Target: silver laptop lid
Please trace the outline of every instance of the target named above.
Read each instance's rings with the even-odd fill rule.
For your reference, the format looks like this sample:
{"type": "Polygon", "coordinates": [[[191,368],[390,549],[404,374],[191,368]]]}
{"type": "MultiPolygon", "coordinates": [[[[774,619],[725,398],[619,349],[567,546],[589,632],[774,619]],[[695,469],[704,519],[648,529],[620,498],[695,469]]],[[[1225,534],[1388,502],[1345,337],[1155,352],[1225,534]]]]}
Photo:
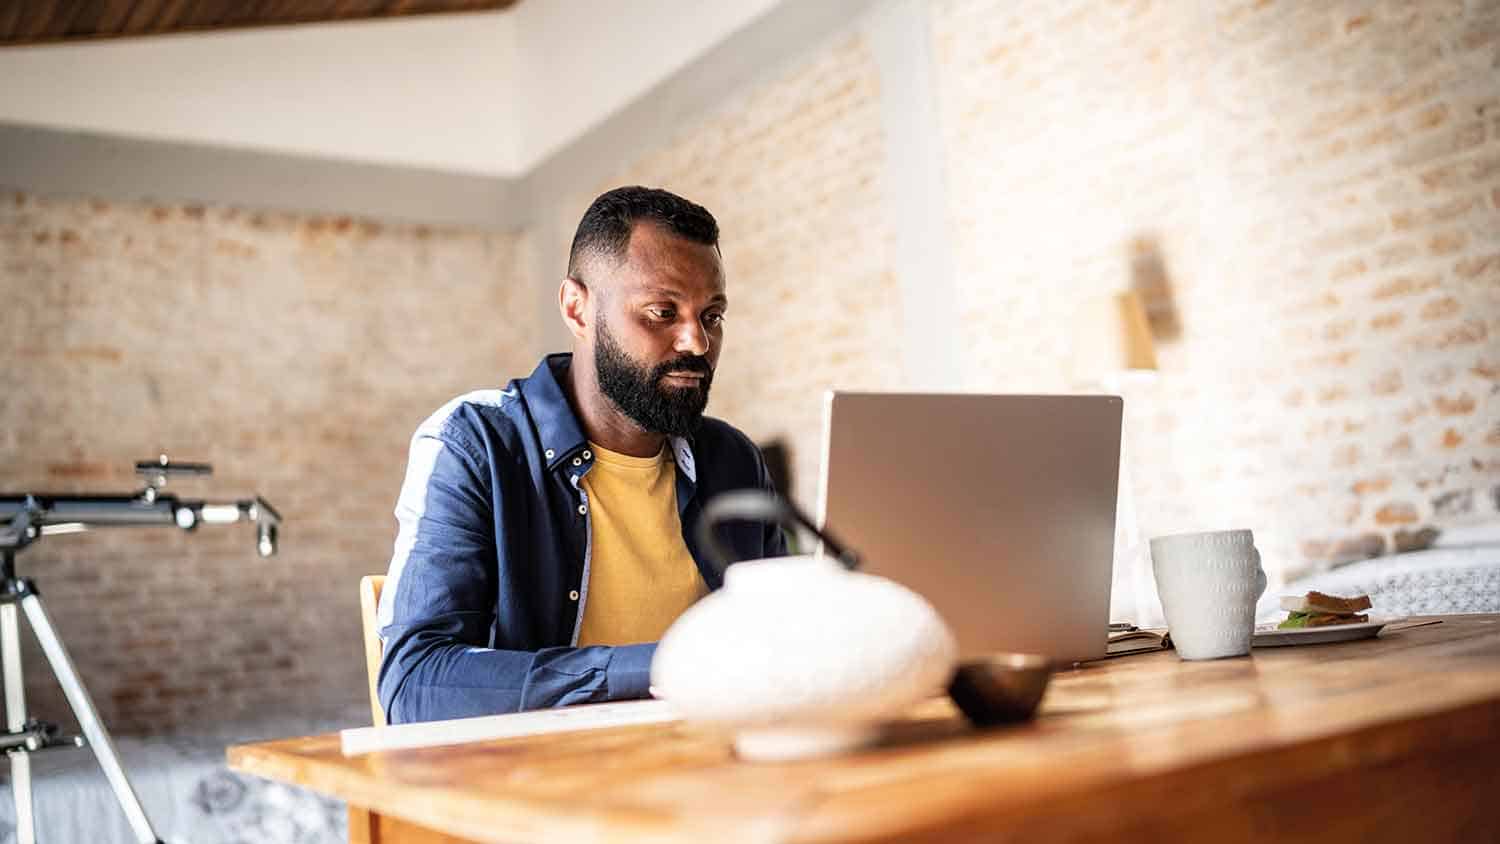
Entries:
{"type": "Polygon", "coordinates": [[[953,629],[965,658],[1001,651],[1037,653],[1068,661],[1103,657],[1107,640],[1120,443],[1122,400],[1114,395],[1062,395],[890,394],[829,392],[826,405],[818,522],[861,555],[865,571],[901,582],[929,599],[953,629]]]}

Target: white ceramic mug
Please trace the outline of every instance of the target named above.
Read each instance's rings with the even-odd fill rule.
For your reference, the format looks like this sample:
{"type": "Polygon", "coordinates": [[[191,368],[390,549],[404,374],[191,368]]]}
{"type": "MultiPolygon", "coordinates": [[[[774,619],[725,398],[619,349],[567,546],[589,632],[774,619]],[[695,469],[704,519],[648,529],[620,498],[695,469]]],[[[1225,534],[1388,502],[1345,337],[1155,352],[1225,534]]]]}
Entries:
{"type": "Polygon", "coordinates": [[[1181,658],[1191,660],[1240,656],[1249,654],[1254,631],[1256,602],[1266,588],[1267,580],[1251,530],[1228,530],[1154,537],[1150,542],[1154,576],[1174,647],[1181,658]]]}

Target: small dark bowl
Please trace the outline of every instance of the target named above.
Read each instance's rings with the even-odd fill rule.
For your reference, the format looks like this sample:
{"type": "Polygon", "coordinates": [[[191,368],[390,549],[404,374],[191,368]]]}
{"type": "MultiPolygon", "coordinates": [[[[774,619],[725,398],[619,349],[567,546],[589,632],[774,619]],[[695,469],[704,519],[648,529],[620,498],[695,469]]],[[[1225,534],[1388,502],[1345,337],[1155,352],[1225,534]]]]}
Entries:
{"type": "Polygon", "coordinates": [[[953,701],[975,726],[984,727],[1015,723],[1032,718],[1044,694],[1053,670],[1050,660],[1043,656],[1027,654],[1003,653],[960,664],[947,690],[953,701]]]}

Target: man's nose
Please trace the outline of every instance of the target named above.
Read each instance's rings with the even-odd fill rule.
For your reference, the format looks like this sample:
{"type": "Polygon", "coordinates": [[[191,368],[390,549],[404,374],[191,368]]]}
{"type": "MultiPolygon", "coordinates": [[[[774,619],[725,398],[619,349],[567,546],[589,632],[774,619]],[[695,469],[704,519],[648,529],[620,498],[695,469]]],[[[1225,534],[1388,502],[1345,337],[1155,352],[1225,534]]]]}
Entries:
{"type": "Polygon", "coordinates": [[[697,320],[684,320],[676,335],[673,351],[700,356],[706,355],[710,344],[710,339],[704,326],[697,320]]]}

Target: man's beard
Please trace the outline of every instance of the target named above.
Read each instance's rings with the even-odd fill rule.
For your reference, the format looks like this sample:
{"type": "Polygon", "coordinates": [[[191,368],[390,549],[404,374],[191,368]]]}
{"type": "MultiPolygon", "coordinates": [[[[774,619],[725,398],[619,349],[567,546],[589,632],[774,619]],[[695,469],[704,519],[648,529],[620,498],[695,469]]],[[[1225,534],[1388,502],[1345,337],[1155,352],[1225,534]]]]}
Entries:
{"type": "Polygon", "coordinates": [[[646,431],[673,436],[688,436],[697,429],[706,406],[713,373],[707,358],[695,355],[685,355],[650,368],[637,363],[619,345],[602,320],[597,323],[594,361],[601,390],[623,413],[646,431]],[[703,376],[699,387],[672,387],[661,384],[667,372],[701,372],[703,376]]]}

